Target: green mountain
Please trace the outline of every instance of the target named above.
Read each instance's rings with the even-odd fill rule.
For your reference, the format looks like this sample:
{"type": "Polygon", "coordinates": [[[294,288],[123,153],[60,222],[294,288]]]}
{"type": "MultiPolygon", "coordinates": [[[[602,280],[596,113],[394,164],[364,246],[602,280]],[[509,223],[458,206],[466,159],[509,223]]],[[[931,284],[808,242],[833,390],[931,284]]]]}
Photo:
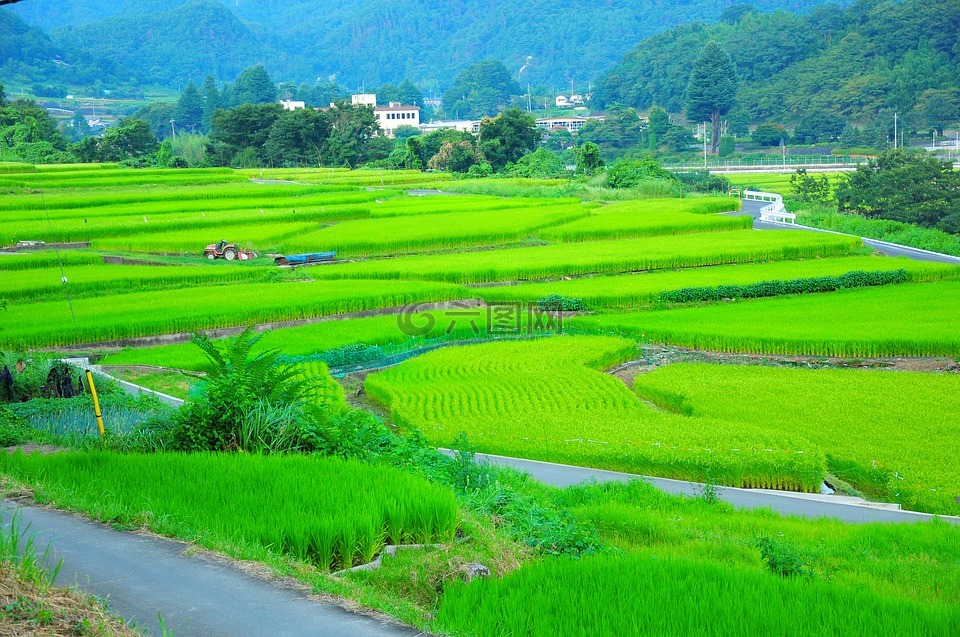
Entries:
{"type": "Polygon", "coordinates": [[[711,40],[721,44],[732,58],[741,81],[739,103],[753,121],[800,122],[816,113],[829,113],[850,122],[863,123],[888,110],[916,114],[919,122],[929,91],[949,93],[960,86],[960,3],[955,0],[906,0],[902,2],[862,0],[846,9],[828,4],[801,15],[784,12],[768,14],[749,13],[733,23],[706,24],[698,23],[674,28],[644,40],[614,68],[600,78],[593,99],[599,107],[618,103],[644,110],[655,104],[677,114],[684,108],[684,93],[692,65],[702,47],[711,40]]]}
{"type": "Polygon", "coordinates": [[[9,11],[0,10],[0,80],[8,85],[13,83],[61,86],[72,85],[91,85],[97,82],[123,83],[126,78],[126,72],[119,64],[98,54],[73,54],[54,42],[40,29],[29,25],[9,11]]]}
{"type": "MultiPolygon", "coordinates": [[[[190,3],[185,0],[129,0],[121,3],[102,0],[32,0],[14,5],[13,11],[33,23],[49,29],[55,41],[73,47],[87,46],[119,56],[137,75],[156,75],[172,85],[214,71],[221,80],[231,80],[238,69],[252,60],[263,62],[275,78],[299,82],[331,77],[350,87],[371,86],[409,79],[429,90],[445,90],[459,70],[473,62],[491,58],[501,60],[520,82],[562,89],[574,84],[581,88],[646,36],[695,20],[715,21],[733,3],[729,0],[607,0],[598,3],[579,0],[542,0],[536,4],[515,0],[426,0],[402,4],[391,0],[227,0],[190,3]]],[[[754,0],[760,10],[786,9],[797,12],[821,4],[825,0],[754,0]]]]}

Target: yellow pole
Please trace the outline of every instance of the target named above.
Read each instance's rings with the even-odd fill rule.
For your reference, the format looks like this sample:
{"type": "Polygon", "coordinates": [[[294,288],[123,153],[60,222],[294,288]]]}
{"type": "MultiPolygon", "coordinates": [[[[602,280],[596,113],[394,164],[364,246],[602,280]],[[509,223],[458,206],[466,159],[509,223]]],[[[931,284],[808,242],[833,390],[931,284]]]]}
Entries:
{"type": "Polygon", "coordinates": [[[86,377],[93,401],[95,414],[101,439],[105,439],[105,432],[101,410],[94,382],[93,376],[89,368],[86,372],[86,377]]]}

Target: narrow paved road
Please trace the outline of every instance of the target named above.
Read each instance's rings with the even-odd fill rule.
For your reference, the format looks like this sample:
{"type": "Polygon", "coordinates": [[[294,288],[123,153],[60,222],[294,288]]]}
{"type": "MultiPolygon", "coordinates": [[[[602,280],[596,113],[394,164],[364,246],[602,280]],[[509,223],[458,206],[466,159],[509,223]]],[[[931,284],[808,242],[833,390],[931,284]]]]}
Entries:
{"type": "MultiPolygon", "coordinates": [[[[960,265],[960,258],[953,256],[861,237],[865,246],[892,257],[901,256],[920,261],[929,261],[960,265]]],[[[743,200],[739,215],[748,215],[754,218],[753,229],[776,230],[800,230],[838,234],[844,234],[803,225],[771,223],[759,220],[761,208],[768,203],[752,200],[743,200]]]]}
{"type": "MultiPolygon", "coordinates": [[[[933,515],[860,504],[835,496],[812,496],[805,494],[724,487],[717,487],[719,498],[741,509],[769,508],[781,514],[812,518],[825,517],[852,523],[879,522],[916,522],[933,520],[933,515]]],[[[589,481],[604,482],[627,482],[631,480],[641,479],[668,493],[674,494],[695,495],[702,492],[702,484],[566,465],[484,454],[476,454],[476,460],[500,466],[512,467],[526,472],[539,481],[559,487],[567,487],[589,481]]],[[[960,525],[960,517],[940,517],[953,524],[960,525]]]]}
{"type": "Polygon", "coordinates": [[[185,556],[186,544],[170,540],[127,533],[65,513],[21,505],[5,500],[0,507],[4,528],[8,527],[14,511],[19,510],[21,530],[29,526],[27,534],[35,534],[35,544],[41,554],[49,542],[51,549],[49,563],[54,567],[62,557],[63,566],[56,581],[59,585],[76,584],[88,593],[109,599],[111,610],[151,635],[163,634],[157,617],[159,612],[168,631],[177,637],[415,637],[424,633],[398,624],[353,613],[329,603],[312,600],[302,593],[249,575],[226,562],[201,555],[185,556]]]}

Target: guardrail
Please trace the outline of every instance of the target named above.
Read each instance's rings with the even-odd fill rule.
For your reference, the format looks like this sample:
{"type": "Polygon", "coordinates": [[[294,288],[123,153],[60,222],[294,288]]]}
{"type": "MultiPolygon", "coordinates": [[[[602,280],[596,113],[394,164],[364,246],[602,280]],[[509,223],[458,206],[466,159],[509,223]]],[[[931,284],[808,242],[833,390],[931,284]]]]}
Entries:
{"type": "Polygon", "coordinates": [[[774,193],[746,190],[743,194],[742,198],[746,200],[769,202],[769,205],[761,207],[760,220],[781,223],[795,224],[796,215],[788,212],[785,207],[781,195],[774,193]]]}
{"type": "Polygon", "coordinates": [[[723,161],[715,160],[705,162],[673,164],[664,163],[663,168],[670,170],[737,169],[786,167],[793,168],[808,166],[855,166],[866,161],[866,157],[823,155],[789,155],[785,157],[777,156],[762,159],[744,160],[740,159],[723,161]]]}

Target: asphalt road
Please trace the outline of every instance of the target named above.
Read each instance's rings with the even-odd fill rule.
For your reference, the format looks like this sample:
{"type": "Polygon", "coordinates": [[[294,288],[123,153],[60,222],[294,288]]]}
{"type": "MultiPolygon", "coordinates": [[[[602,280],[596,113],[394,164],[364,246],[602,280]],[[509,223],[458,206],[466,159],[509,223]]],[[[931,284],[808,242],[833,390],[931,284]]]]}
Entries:
{"type": "Polygon", "coordinates": [[[29,525],[27,534],[35,534],[35,545],[41,554],[49,542],[52,551],[48,561],[54,567],[62,557],[63,565],[56,582],[60,585],[77,584],[82,590],[108,600],[112,611],[151,635],[163,635],[158,618],[158,611],[168,631],[177,637],[412,637],[425,634],[398,624],[353,613],[330,603],[312,600],[302,593],[249,575],[227,562],[202,555],[184,555],[188,545],[170,540],[117,531],[108,526],[63,513],[4,501],[0,507],[4,528],[8,527],[14,511],[20,509],[21,531],[29,525]]]}
{"type": "MultiPolygon", "coordinates": [[[[785,515],[813,518],[831,518],[850,523],[885,522],[913,522],[930,521],[935,517],[928,514],[905,511],[855,503],[850,499],[833,496],[826,496],[723,487],[716,487],[719,498],[738,508],[745,509],[768,508],[785,515]]],[[[533,478],[550,485],[566,487],[590,481],[603,482],[625,482],[641,479],[668,493],[674,494],[695,495],[702,492],[702,484],[566,465],[476,453],[475,460],[501,466],[512,467],[529,473],[533,478]]],[[[941,515],[941,519],[960,526],[960,518],[941,515]]]]}
{"type": "MultiPolygon", "coordinates": [[[[892,257],[901,256],[920,261],[928,261],[960,265],[960,258],[948,255],[861,237],[865,246],[892,257]]],[[[764,222],[759,220],[760,210],[767,202],[748,200],[743,200],[739,215],[748,215],[754,218],[753,229],[776,230],[800,230],[838,234],[843,234],[817,228],[795,224],[785,224],[764,222]]]]}

